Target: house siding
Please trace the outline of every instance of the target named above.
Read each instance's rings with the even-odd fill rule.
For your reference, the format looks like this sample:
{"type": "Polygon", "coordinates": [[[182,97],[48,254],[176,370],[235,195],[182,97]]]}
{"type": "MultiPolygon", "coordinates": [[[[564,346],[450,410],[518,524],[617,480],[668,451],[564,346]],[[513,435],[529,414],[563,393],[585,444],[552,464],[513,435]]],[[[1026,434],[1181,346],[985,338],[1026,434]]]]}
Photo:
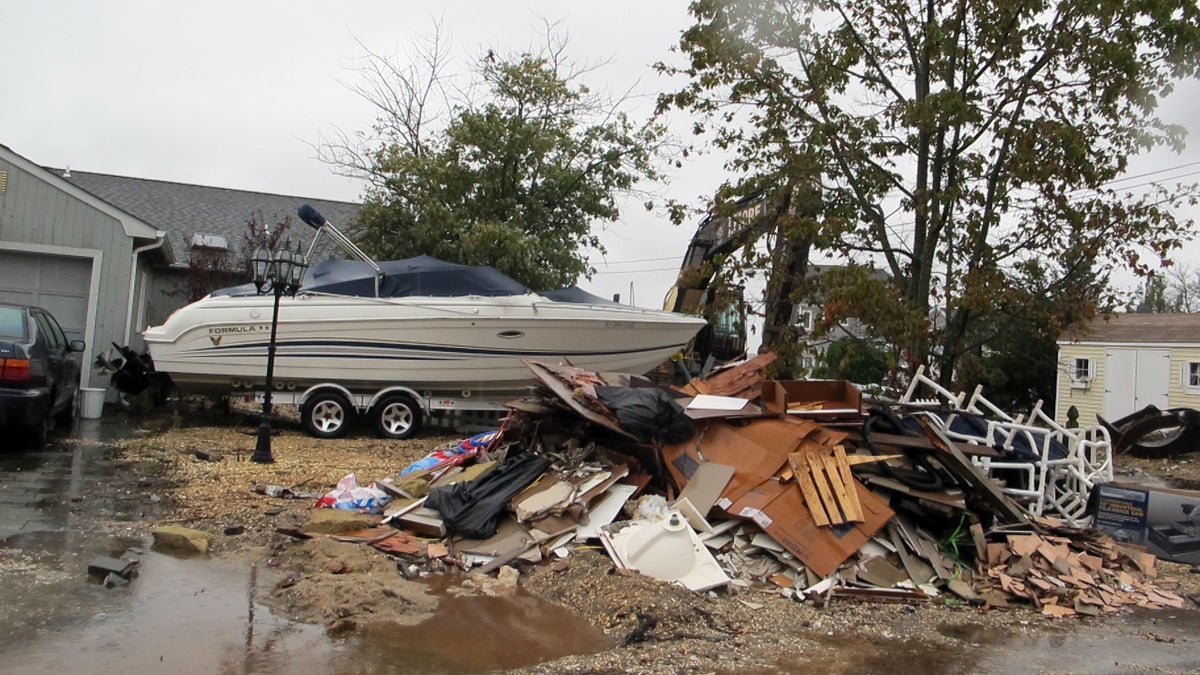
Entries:
{"type": "Polygon", "coordinates": [[[1060,346],[1057,378],[1058,404],[1056,408],[1056,421],[1064,425],[1067,420],[1067,411],[1072,405],[1079,411],[1079,424],[1083,426],[1095,424],[1097,416],[1103,413],[1106,368],[1105,359],[1106,347],[1102,345],[1071,344],[1060,346]],[[1095,377],[1088,388],[1073,388],[1070,375],[1075,358],[1091,358],[1095,369],[1095,377]]]}
{"type": "Polygon", "coordinates": [[[1185,367],[1188,362],[1200,362],[1200,346],[1189,346],[1185,347],[1174,347],[1171,351],[1171,383],[1168,394],[1171,408],[1184,407],[1200,409],[1200,387],[1194,388],[1189,388],[1185,385],[1186,375],[1185,367]]]}
{"type": "Polygon", "coordinates": [[[52,183],[53,177],[39,170],[30,170],[0,155],[0,171],[7,171],[7,186],[0,198],[0,245],[6,250],[34,255],[89,258],[93,267],[90,288],[80,290],[88,293],[88,315],[87,350],[84,354],[83,385],[93,386],[93,378],[99,380],[90,366],[91,360],[106,345],[124,340],[131,264],[131,242],[119,219],[86,202],[84,198],[52,183]]]}

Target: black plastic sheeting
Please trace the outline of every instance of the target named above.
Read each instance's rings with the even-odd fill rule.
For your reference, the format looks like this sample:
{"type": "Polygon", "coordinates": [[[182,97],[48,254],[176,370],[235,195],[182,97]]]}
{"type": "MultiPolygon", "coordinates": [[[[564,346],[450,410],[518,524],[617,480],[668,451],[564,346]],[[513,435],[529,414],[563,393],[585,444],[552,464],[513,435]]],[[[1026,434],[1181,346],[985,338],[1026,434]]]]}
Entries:
{"type": "Polygon", "coordinates": [[[645,442],[660,442],[666,444],[683,443],[693,436],[692,422],[681,405],[665,390],[654,388],[634,388],[614,386],[596,387],[597,397],[616,414],[621,428],[645,442]]]}
{"type": "Polygon", "coordinates": [[[431,490],[424,505],[440,513],[444,523],[450,532],[477,539],[485,539],[493,536],[497,533],[501,517],[511,499],[536,480],[552,464],[550,459],[527,452],[507,457],[497,468],[476,480],[438,487],[431,490]]]}
{"type": "Polygon", "coordinates": [[[1118,455],[1131,454],[1135,456],[1149,458],[1164,458],[1200,449],[1200,410],[1189,408],[1177,408],[1161,410],[1152,404],[1112,423],[1097,415],[1099,422],[1108,429],[1112,441],[1114,453],[1118,455]]]}

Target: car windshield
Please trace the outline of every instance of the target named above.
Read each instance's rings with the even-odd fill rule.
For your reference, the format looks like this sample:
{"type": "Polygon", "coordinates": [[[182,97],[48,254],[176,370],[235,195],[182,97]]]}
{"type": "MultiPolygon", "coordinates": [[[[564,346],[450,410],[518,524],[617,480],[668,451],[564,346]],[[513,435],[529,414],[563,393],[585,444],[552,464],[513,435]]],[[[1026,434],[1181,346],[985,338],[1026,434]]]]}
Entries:
{"type": "Polygon", "coordinates": [[[14,307],[0,307],[0,338],[19,339],[25,338],[24,314],[22,310],[14,307]]]}

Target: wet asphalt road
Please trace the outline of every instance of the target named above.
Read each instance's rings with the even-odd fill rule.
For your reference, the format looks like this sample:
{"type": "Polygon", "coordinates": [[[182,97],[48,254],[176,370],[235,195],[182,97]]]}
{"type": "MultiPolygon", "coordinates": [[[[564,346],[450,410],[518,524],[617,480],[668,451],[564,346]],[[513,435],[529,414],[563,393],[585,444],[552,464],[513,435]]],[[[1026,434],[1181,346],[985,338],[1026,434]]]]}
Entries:
{"type": "MultiPolygon", "coordinates": [[[[479,669],[480,663],[455,661],[456,629],[479,608],[460,607],[461,616],[446,625],[366,639],[330,640],[319,627],[295,624],[273,616],[254,602],[256,570],[216,560],[176,558],[144,550],[139,576],[124,588],[107,589],[86,574],[87,563],[97,556],[118,556],[130,548],[146,548],[150,542],[143,527],[132,525],[156,514],[155,484],[135,477],[105,442],[130,431],[121,420],[81,420],[69,434],[57,434],[47,450],[0,452],[0,673],[91,672],[246,673],[329,673],[377,671],[368,664],[391,664],[383,672],[445,673],[479,669]],[[417,662],[406,661],[405,643],[421,642],[431,647],[443,633],[447,636],[444,653],[435,649],[417,662]]],[[[779,672],[917,673],[1055,673],[1200,672],[1200,610],[1140,612],[1096,622],[1070,622],[1020,639],[947,626],[945,634],[961,643],[958,649],[936,649],[905,642],[849,643],[833,639],[820,657],[795,664],[781,654],[779,672]]]]}

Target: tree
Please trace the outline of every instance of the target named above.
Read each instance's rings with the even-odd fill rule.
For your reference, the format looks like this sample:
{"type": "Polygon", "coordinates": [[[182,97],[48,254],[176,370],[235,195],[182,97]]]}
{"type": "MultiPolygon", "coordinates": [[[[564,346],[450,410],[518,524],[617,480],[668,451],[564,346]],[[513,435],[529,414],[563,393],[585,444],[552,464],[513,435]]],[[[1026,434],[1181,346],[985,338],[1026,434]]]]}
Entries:
{"type": "Polygon", "coordinates": [[[1200,12],[1192,0],[1017,0],[1001,3],[925,0],[696,0],[689,8],[697,22],[684,33],[679,46],[688,63],[682,66],[659,65],[663,73],[687,76],[688,82],[660,99],[661,107],[685,109],[695,115],[697,132],[731,153],[728,195],[795,185],[798,177],[818,184],[822,206],[811,242],[843,254],[859,265],[881,265],[890,273],[895,307],[879,307],[878,294],[853,293],[832,305],[854,313],[902,350],[909,368],[932,362],[944,383],[950,381],[958,362],[996,331],[1023,269],[1036,264],[1049,285],[1060,284],[1072,274],[1062,255],[1069,251],[1098,262],[1103,271],[1122,264],[1140,272],[1180,244],[1191,223],[1171,210],[1196,194],[1196,186],[1160,187],[1143,195],[1121,194],[1107,185],[1126,170],[1129,157],[1156,146],[1181,147],[1184,131],[1155,117],[1155,106],[1177,78],[1196,76],[1200,65],[1200,12]]]}
{"type": "Polygon", "coordinates": [[[957,363],[957,379],[963,391],[972,391],[978,386],[982,386],[989,400],[1002,409],[1014,411],[1029,410],[1040,400],[1046,413],[1053,413],[1058,370],[1057,355],[1057,340],[1063,329],[1099,312],[1113,311],[1117,299],[1106,291],[1109,281],[1106,275],[1097,271],[1095,262],[1077,253],[1068,252],[1061,261],[1051,266],[1030,262],[1019,269],[1004,297],[997,299],[995,313],[975,323],[965,341],[970,347],[957,363]],[[1050,273],[1051,268],[1066,270],[1057,274],[1050,273]]]}
{"type": "Polygon", "coordinates": [[[887,374],[889,365],[887,356],[881,348],[869,341],[855,337],[847,336],[830,343],[822,354],[819,362],[813,370],[813,377],[828,379],[842,379],[864,384],[877,384],[883,382],[887,374]]]}
{"type": "Polygon", "coordinates": [[[1200,270],[1188,264],[1175,263],[1167,268],[1168,284],[1168,294],[1172,311],[1188,313],[1200,311],[1200,270]]]}
{"type": "Polygon", "coordinates": [[[532,288],[543,289],[570,285],[594,272],[588,261],[588,251],[604,252],[592,225],[618,219],[618,196],[636,191],[642,181],[659,179],[658,159],[665,140],[665,129],[656,123],[636,123],[621,109],[625,99],[611,100],[592,92],[581,80],[587,69],[578,69],[564,59],[564,43],[550,39],[543,52],[501,56],[490,50],[476,65],[473,82],[457,94],[446,94],[449,105],[439,106],[433,99],[435,93],[449,91],[444,73],[447,59],[435,36],[424,50],[424,71],[377,64],[366,73],[377,83],[360,91],[377,104],[379,144],[363,163],[354,152],[342,152],[341,167],[372,179],[356,230],[358,242],[365,251],[383,259],[426,254],[457,263],[491,265],[532,288]],[[425,118],[434,109],[445,110],[444,122],[425,118]]]}
{"type": "Polygon", "coordinates": [[[1167,296],[1167,282],[1165,278],[1158,274],[1151,273],[1145,278],[1140,300],[1135,311],[1139,313],[1160,313],[1172,311],[1172,305],[1167,296]]]}

